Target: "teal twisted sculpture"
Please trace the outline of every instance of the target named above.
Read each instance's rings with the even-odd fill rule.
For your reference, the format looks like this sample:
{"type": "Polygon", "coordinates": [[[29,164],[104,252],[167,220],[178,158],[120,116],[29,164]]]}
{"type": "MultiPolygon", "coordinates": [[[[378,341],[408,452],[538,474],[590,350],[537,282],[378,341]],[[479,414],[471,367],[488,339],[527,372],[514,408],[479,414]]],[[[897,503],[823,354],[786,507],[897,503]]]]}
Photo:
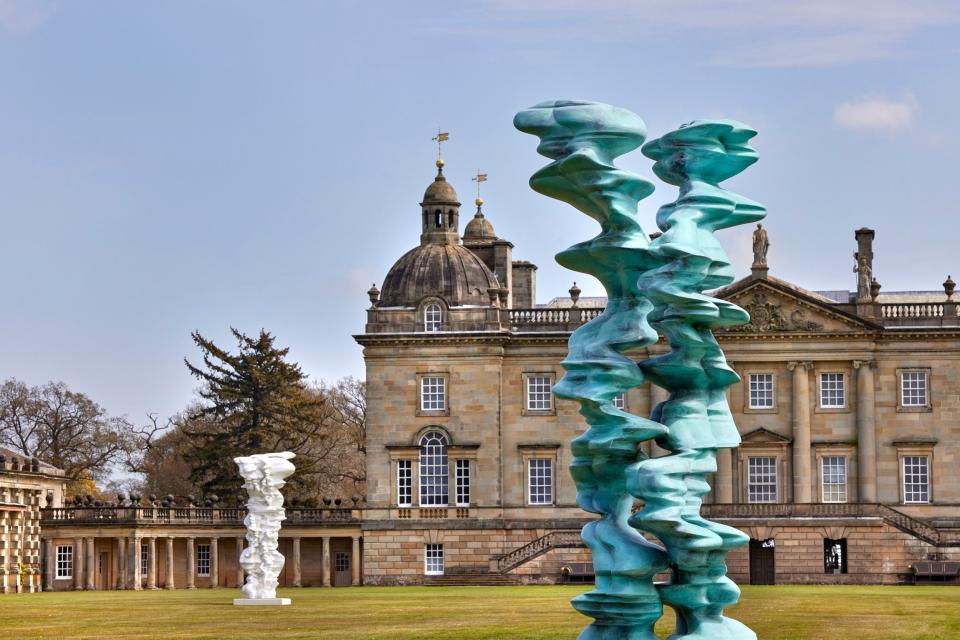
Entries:
{"type": "Polygon", "coordinates": [[[630,111],[598,103],[554,100],[516,114],[514,126],[541,139],[538,152],[554,161],[531,176],[532,189],[568,203],[600,222],[601,233],[556,255],[564,267],[596,276],[608,293],[605,312],[573,333],[563,365],[567,373],[554,388],[556,396],[577,401],[589,428],[572,442],[572,471],[580,507],[601,517],[584,527],[582,537],[593,555],[596,589],[573,599],[575,609],[595,619],[580,635],[580,640],[655,640],[653,629],[665,603],[677,611],[676,638],[703,640],[753,640],[756,636],[745,625],[723,616],[723,608],[737,602],[739,589],[726,575],[725,554],[749,540],[741,531],[703,519],[698,511],[709,488],[706,477],[716,471],[716,448],[737,446],[740,439],[725,397],[726,388],[740,379],[727,363],[711,329],[748,322],[748,315],[741,308],[703,293],[733,281],[731,263],[714,236],[715,230],[758,220],[766,214],[762,206],[717,186],[758,159],[747,143],[756,132],[733,121],[695,121],[643,146],[643,153],[655,160],[654,172],[666,182],[681,187],[678,200],[661,208],[656,219],[662,234],[651,242],[639,223],[636,204],[654,191],[651,181],[613,166],[613,159],[641,146],[645,138],[645,123],[630,111]],[[612,398],[648,380],[671,392],[647,420],[616,408],[612,398]],[[672,351],[637,364],[628,353],[656,342],[662,332],[672,351]],[[645,455],[639,443],[653,439],[671,454],[656,458],[645,455]],[[670,585],[654,584],[652,577],[669,568],[674,575],[670,585]],[[643,534],[657,537],[663,546],[649,542],[643,534]],[[632,515],[635,497],[644,505],[632,515]]]}

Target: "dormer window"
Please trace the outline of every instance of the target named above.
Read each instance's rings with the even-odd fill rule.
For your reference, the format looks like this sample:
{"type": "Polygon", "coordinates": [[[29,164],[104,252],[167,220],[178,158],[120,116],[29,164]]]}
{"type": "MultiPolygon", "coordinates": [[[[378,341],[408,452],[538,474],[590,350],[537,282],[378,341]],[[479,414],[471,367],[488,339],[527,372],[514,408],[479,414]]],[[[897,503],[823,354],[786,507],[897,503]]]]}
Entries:
{"type": "Polygon", "coordinates": [[[442,312],[440,305],[434,303],[427,305],[424,311],[424,319],[425,331],[432,332],[438,332],[441,330],[442,312]]]}

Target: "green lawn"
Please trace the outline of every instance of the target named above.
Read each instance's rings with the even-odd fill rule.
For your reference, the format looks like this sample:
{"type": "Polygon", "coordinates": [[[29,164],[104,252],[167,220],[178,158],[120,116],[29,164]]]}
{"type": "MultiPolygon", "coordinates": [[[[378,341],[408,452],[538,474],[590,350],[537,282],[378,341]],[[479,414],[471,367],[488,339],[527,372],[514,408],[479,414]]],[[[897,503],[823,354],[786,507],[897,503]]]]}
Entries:
{"type": "MultiPolygon", "coordinates": [[[[573,640],[588,621],[570,608],[569,599],[588,587],[426,587],[311,589],[281,590],[281,595],[293,598],[293,605],[281,608],[233,607],[231,601],[239,592],[232,590],[49,593],[0,596],[0,639],[161,638],[232,639],[419,640],[507,639],[512,640],[573,640]]],[[[755,630],[761,640],[960,640],[960,589],[953,587],[748,587],[744,587],[741,604],[729,611],[755,630]]],[[[661,637],[668,636],[673,624],[670,611],[656,628],[661,637]]]]}

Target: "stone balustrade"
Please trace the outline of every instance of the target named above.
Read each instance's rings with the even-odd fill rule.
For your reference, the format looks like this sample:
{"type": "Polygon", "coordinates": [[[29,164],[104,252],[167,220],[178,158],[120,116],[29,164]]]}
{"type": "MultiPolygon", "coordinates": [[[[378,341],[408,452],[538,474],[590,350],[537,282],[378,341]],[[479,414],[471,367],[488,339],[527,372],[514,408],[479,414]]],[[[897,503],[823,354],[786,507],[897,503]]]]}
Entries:
{"type": "MultiPolygon", "coordinates": [[[[79,506],[81,507],[48,507],[41,510],[41,522],[43,526],[70,524],[91,524],[98,525],[116,523],[127,523],[135,525],[164,524],[201,524],[243,526],[243,520],[247,512],[245,508],[201,507],[79,506]]],[[[286,523],[291,524],[297,523],[312,524],[339,523],[358,521],[360,516],[358,509],[331,507],[313,508],[287,507],[286,512],[286,523]]]]}

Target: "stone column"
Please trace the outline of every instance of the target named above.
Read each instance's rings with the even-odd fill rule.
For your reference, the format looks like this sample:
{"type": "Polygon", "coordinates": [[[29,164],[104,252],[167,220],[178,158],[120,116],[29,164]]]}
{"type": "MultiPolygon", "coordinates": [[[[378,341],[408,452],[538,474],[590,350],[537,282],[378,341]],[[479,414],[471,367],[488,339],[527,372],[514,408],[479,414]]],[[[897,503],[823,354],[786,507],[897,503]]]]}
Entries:
{"type": "Polygon", "coordinates": [[[302,587],[301,572],[301,537],[292,537],[293,587],[302,587]]]}
{"type": "Polygon", "coordinates": [[[360,541],[359,536],[353,536],[352,541],[352,559],[351,563],[352,573],[352,586],[360,586],[360,571],[361,567],[360,548],[360,541]]]}
{"type": "Polygon", "coordinates": [[[811,437],[808,369],[812,364],[808,362],[790,362],[787,367],[793,372],[792,387],[793,466],[793,503],[812,503],[811,446],[811,437]]]}
{"type": "Polygon", "coordinates": [[[109,589],[116,590],[120,589],[121,548],[121,544],[120,539],[115,538],[112,542],[112,569],[114,579],[111,584],[105,581],[105,589],[109,589]]]}
{"type": "Polygon", "coordinates": [[[186,537],[186,588],[191,589],[195,589],[195,562],[194,537],[186,537]]]}
{"type": "Polygon", "coordinates": [[[862,503],[877,503],[876,423],[875,416],[875,408],[874,361],[854,361],[853,365],[857,372],[857,417],[858,501],[862,503]]]}
{"type": "Polygon", "coordinates": [[[128,556],[130,566],[128,572],[131,582],[131,588],[134,590],[142,590],[142,580],[141,543],[141,539],[135,536],[131,536],[129,543],[130,550],[128,556]]]}
{"type": "Polygon", "coordinates": [[[156,538],[152,536],[148,538],[148,565],[147,588],[151,590],[157,590],[157,568],[156,545],[156,538]]]}
{"type": "Polygon", "coordinates": [[[53,544],[53,540],[48,538],[48,539],[44,541],[44,552],[46,559],[46,565],[44,587],[44,591],[53,591],[56,560],[53,544]]]}
{"type": "Polygon", "coordinates": [[[330,536],[322,536],[322,573],[323,579],[321,584],[325,587],[331,587],[330,562],[330,536]]]}
{"type": "Polygon", "coordinates": [[[722,448],[717,450],[717,472],[715,478],[715,503],[731,504],[733,501],[732,451],[728,448],[722,448]]]}
{"type": "MultiPolygon", "coordinates": [[[[669,391],[652,383],[650,383],[650,408],[651,416],[656,406],[669,399],[669,391]]],[[[657,445],[654,440],[649,440],[650,457],[661,457],[669,454],[669,452],[657,445]]]]}
{"type": "Polygon", "coordinates": [[[218,537],[210,537],[210,587],[215,588],[219,586],[219,569],[218,546],[218,537]]]}
{"type": "Polygon", "coordinates": [[[118,569],[116,580],[116,589],[123,590],[127,588],[127,569],[128,563],[126,537],[117,537],[116,541],[117,543],[118,569]]]}
{"type": "Polygon", "coordinates": [[[237,559],[236,572],[237,586],[240,587],[244,584],[244,573],[242,565],[240,563],[240,557],[243,550],[244,538],[241,537],[236,538],[237,559]]]}
{"type": "Polygon", "coordinates": [[[91,537],[86,539],[85,560],[86,569],[85,572],[85,581],[87,590],[95,590],[95,573],[96,569],[95,558],[95,538],[91,537]]]}
{"type": "Polygon", "coordinates": [[[79,537],[74,539],[73,564],[74,590],[81,590],[85,587],[83,578],[84,572],[84,539],[79,537]]]}
{"type": "Polygon", "coordinates": [[[167,537],[166,542],[166,576],[164,585],[166,589],[171,590],[175,589],[174,572],[174,537],[167,537]]]}

